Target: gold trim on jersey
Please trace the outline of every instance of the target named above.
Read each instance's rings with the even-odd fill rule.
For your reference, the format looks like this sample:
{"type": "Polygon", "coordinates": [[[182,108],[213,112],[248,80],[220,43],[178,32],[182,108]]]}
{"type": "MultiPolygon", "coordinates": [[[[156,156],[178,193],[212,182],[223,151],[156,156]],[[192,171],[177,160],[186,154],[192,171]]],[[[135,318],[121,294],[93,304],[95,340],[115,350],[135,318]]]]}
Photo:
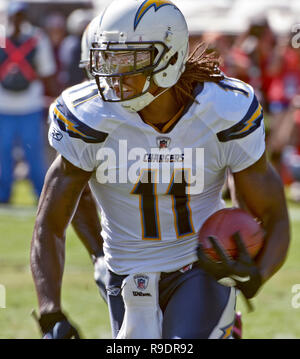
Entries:
{"type": "Polygon", "coordinates": [[[141,169],[141,171],[136,183],[131,193],[139,196],[139,209],[141,225],[142,233],[142,240],[161,240],[161,233],[160,222],[159,213],[158,202],[157,189],[158,169],[141,169]],[[154,191],[153,195],[155,202],[155,216],[156,220],[158,237],[145,237],[144,216],[142,205],[142,196],[141,194],[137,194],[135,193],[137,186],[141,183],[141,179],[146,171],[149,173],[150,170],[151,174],[151,179],[152,177],[152,171],[154,171],[155,175],[154,183],[152,182],[154,185],[154,191]]]}
{"type": "Polygon", "coordinates": [[[77,129],[75,128],[76,124],[75,124],[70,121],[55,107],[54,110],[54,114],[67,126],[67,130],[72,132],[75,133],[79,134],[80,136],[87,137],[89,137],[85,135],[85,134],[77,129]]]}
{"type": "MultiPolygon", "coordinates": [[[[190,205],[190,194],[186,194],[187,198],[187,202],[186,204],[188,208],[189,216],[189,220],[192,231],[192,232],[181,235],[179,234],[178,221],[178,217],[177,212],[175,206],[175,199],[174,201],[175,196],[171,195],[172,206],[172,210],[174,219],[174,225],[177,239],[181,239],[195,234],[195,231],[192,219],[192,213],[190,205]]],[[[181,171],[183,176],[186,169],[188,172],[189,179],[188,183],[190,183],[191,175],[191,169],[189,168],[181,168],[179,169],[174,169],[169,185],[166,192],[168,194],[170,191],[172,185],[173,185],[175,178],[176,177],[175,172],[181,171]]]]}
{"type": "Polygon", "coordinates": [[[82,102],[76,103],[77,104],[72,103],[74,108],[75,107],[76,107],[82,104],[95,98],[99,96],[98,92],[97,94],[90,97],[86,99],[81,101],[82,102]]]}
{"type": "Polygon", "coordinates": [[[247,131],[252,127],[254,122],[262,113],[262,107],[259,103],[259,106],[255,112],[250,119],[245,122],[245,124],[247,124],[245,128],[244,128],[240,131],[235,134],[241,134],[247,131]]]}

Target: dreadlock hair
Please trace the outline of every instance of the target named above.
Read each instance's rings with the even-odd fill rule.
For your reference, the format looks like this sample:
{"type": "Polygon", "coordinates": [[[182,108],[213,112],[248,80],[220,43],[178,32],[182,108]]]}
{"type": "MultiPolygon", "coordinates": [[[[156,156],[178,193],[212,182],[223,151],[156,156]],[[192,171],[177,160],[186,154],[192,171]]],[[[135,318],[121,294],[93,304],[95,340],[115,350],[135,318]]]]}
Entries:
{"type": "Polygon", "coordinates": [[[175,95],[178,102],[182,107],[184,105],[190,100],[196,101],[192,95],[195,87],[197,83],[206,82],[212,82],[217,83],[224,79],[224,76],[219,67],[220,65],[220,58],[218,54],[215,50],[208,49],[206,45],[202,41],[195,49],[189,57],[187,61],[185,70],[181,76],[179,80],[174,87],[175,95]]]}

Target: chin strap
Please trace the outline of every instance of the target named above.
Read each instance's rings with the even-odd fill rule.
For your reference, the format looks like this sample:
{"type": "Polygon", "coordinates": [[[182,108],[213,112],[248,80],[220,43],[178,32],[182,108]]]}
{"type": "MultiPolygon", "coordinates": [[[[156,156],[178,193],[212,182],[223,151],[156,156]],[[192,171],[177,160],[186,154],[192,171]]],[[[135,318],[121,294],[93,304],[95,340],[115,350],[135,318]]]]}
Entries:
{"type": "MultiPolygon", "coordinates": [[[[128,111],[134,113],[134,112],[138,112],[140,111],[147,106],[157,98],[167,91],[171,87],[168,87],[161,92],[157,95],[155,96],[148,92],[136,98],[122,102],[122,107],[128,111]]],[[[144,87],[142,91],[143,93],[150,85],[150,77],[147,77],[144,87]]]]}

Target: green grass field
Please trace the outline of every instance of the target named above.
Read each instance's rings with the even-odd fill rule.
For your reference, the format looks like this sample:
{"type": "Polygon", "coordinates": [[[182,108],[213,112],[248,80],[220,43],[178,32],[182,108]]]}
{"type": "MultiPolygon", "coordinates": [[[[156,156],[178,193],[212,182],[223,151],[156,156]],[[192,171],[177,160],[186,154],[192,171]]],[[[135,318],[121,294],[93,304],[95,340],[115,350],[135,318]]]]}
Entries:
{"type": "MultiPolygon", "coordinates": [[[[37,301],[29,265],[29,252],[36,207],[29,184],[25,181],[14,186],[13,203],[10,207],[0,207],[0,283],[6,287],[6,309],[0,309],[0,339],[7,338],[39,338],[40,336],[37,326],[30,315],[31,310],[37,307],[37,301]]],[[[289,207],[292,227],[292,240],[287,261],[281,269],[264,287],[260,293],[253,301],[255,312],[249,313],[240,298],[238,301],[238,308],[243,312],[243,320],[244,338],[300,338],[300,309],[292,308],[292,286],[300,282],[300,206],[291,203],[289,207]]],[[[100,297],[96,286],[93,280],[93,268],[87,253],[70,228],[67,235],[66,263],[63,287],[63,305],[64,309],[79,327],[84,338],[111,338],[108,312],[106,306],[100,297]]]]}

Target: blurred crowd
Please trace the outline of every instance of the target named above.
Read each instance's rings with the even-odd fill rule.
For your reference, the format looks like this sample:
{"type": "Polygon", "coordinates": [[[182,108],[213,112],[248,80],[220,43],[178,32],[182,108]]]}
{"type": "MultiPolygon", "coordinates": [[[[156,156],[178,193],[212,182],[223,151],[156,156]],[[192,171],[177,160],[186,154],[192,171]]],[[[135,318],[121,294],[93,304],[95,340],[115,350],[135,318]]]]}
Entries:
{"type": "MultiPolygon", "coordinates": [[[[85,80],[85,74],[78,66],[80,59],[81,36],[88,23],[96,15],[90,8],[78,8],[67,13],[57,10],[47,13],[42,22],[28,23],[28,6],[24,3],[11,3],[7,11],[8,18],[7,37],[10,45],[0,51],[0,203],[10,203],[12,187],[15,178],[27,177],[32,181],[37,197],[40,193],[45,172],[54,156],[47,144],[47,107],[65,88],[85,80]]],[[[191,51],[195,48],[196,44],[203,41],[220,54],[222,69],[227,76],[237,78],[252,85],[264,109],[268,155],[281,176],[285,184],[291,187],[291,196],[300,202],[300,49],[292,47],[291,34],[279,35],[273,32],[265,17],[256,17],[246,32],[240,34],[206,33],[191,36],[191,51]]]]}
{"type": "MultiPolygon", "coordinates": [[[[292,199],[300,202],[300,49],[292,46],[292,33],[283,35],[274,34],[265,16],[258,16],[251,22],[247,31],[235,36],[217,33],[205,33],[201,35],[201,40],[208,44],[212,48],[218,51],[221,57],[222,69],[227,76],[237,78],[253,86],[256,94],[263,107],[266,130],[266,139],[268,155],[272,163],[277,170],[286,186],[290,186],[292,199]]],[[[199,39],[196,35],[192,40],[192,48],[199,39]]]]}

